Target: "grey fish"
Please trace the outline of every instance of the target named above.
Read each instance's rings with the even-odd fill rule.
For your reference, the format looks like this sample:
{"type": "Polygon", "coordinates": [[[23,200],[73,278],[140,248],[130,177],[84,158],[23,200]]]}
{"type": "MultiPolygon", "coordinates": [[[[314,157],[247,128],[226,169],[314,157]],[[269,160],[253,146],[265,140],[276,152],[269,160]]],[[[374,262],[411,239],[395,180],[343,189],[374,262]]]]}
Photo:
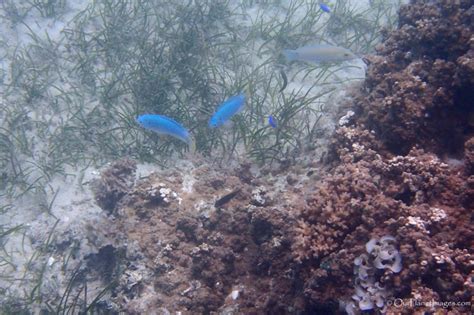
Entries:
{"type": "Polygon", "coordinates": [[[319,44],[315,45],[306,46],[293,50],[283,50],[282,54],[284,54],[288,61],[298,60],[301,61],[305,61],[314,63],[335,62],[340,62],[354,59],[359,58],[353,53],[348,49],[341,47],[333,46],[325,44],[319,44]]]}

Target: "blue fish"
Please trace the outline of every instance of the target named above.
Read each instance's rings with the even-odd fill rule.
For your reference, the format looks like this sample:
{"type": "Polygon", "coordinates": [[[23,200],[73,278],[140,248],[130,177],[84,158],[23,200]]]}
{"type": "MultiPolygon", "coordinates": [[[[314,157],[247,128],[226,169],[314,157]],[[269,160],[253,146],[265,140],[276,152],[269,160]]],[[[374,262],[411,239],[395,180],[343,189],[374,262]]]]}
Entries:
{"type": "Polygon", "coordinates": [[[330,7],[327,5],[323,3],[319,3],[320,9],[325,12],[328,13],[332,12],[331,11],[330,7]]]}
{"type": "Polygon", "coordinates": [[[243,92],[238,95],[232,97],[228,99],[222,104],[218,108],[209,121],[209,128],[215,128],[221,126],[228,121],[231,117],[239,112],[244,108],[245,99],[245,95],[243,92]]]}
{"type": "Polygon", "coordinates": [[[190,145],[192,141],[188,130],[172,119],[162,115],[152,114],[145,114],[137,117],[137,122],[143,127],[151,130],[159,134],[168,135],[172,136],[190,145]]]}
{"type": "Polygon", "coordinates": [[[274,117],[270,115],[268,118],[268,122],[269,124],[272,128],[276,128],[277,127],[277,123],[275,118],[274,117]]]}

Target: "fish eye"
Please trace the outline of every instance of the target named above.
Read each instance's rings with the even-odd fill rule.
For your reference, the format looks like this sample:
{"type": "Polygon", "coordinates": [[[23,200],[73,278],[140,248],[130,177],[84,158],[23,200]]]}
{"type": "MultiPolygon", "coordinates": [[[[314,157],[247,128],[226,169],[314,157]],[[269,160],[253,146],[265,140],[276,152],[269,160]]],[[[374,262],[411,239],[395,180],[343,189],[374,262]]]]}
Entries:
{"type": "Polygon", "coordinates": [[[348,53],[344,53],[345,58],[346,57],[349,57],[349,54],[348,53]]]}

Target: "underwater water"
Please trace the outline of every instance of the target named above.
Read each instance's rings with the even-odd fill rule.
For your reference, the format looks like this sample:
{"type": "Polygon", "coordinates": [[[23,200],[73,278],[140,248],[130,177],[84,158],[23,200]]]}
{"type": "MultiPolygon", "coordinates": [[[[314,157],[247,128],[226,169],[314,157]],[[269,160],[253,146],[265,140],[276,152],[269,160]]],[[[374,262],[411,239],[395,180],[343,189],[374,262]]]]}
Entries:
{"type": "Polygon", "coordinates": [[[474,265],[472,217],[474,206],[474,135],[472,18],[474,10],[470,1],[408,1],[209,0],[171,1],[115,0],[93,1],[43,0],[3,0],[0,7],[0,314],[401,314],[447,312],[468,315],[474,301],[474,265]]]}

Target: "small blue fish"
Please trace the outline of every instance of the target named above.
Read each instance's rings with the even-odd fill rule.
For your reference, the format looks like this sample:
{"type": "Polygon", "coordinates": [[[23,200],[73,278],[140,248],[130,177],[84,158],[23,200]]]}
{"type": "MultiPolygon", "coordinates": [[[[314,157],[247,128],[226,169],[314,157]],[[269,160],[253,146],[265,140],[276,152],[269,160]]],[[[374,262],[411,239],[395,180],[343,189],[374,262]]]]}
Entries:
{"type": "Polygon", "coordinates": [[[268,122],[269,124],[272,128],[276,128],[277,127],[277,123],[275,118],[274,117],[270,115],[268,118],[268,122]]]}
{"type": "Polygon", "coordinates": [[[218,108],[209,121],[209,128],[215,128],[221,126],[228,121],[231,117],[239,112],[244,108],[245,99],[245,95],[243,92],[238,95],[232,97],[228,99],[222,104],[218,108]]]}
{"type": "Polygon", "coordinates": [[[137,122],[143,127],[151,130],[160,134],[169,135],[174,137],[190,145],[192,141],[188,130],[172,119],[162,115],[152,114],[145,114],[137,117],[137,122]]]}
{"type": "Polygon", "coordinates": [[[330,7],[327,5],[323,3],[319,3],[320,9],[325,12],[328,13],[332,12],[331,11],[330,7]]]}

